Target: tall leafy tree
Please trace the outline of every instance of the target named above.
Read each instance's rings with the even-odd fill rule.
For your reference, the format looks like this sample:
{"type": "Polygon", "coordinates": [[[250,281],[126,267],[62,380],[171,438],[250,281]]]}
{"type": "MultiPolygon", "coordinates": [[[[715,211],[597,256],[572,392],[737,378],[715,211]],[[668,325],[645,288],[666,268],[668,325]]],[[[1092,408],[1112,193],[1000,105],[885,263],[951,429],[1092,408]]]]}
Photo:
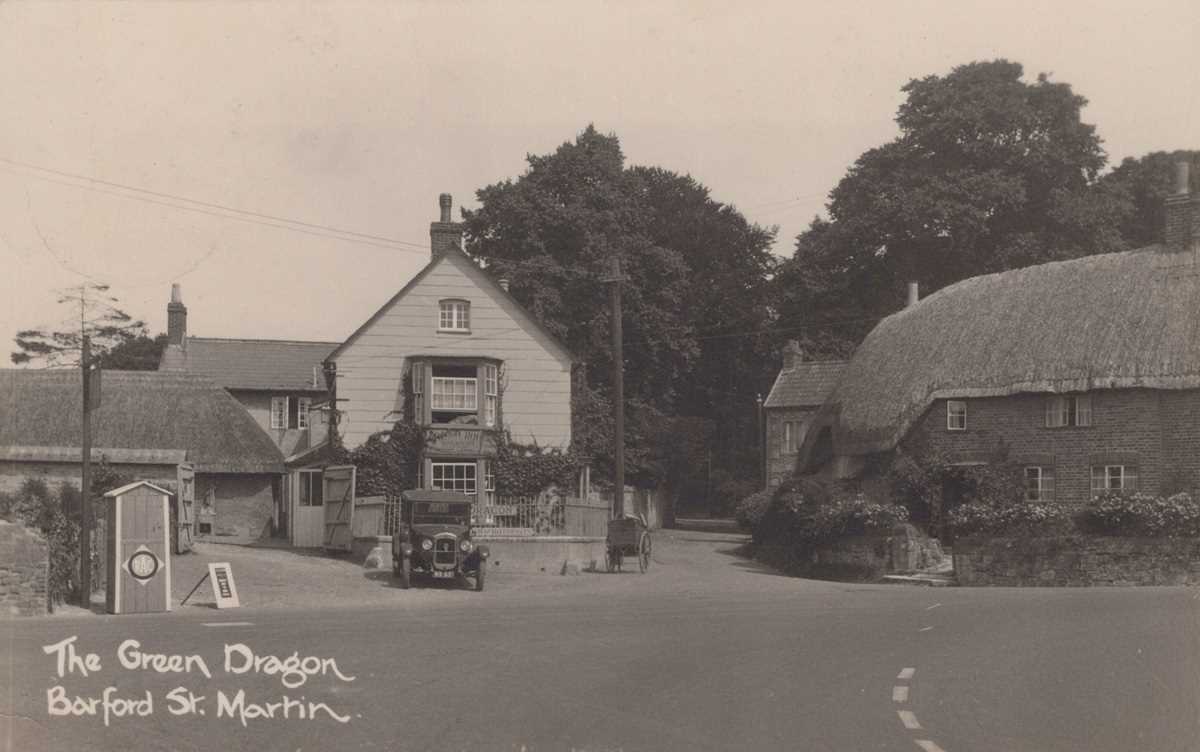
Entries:
{"type": "Polygon", "coordinates": [[[549,155],[528,157],[528,170],[520,176],[478,190],[479,209],[465,212],[469,252],[484,262],[492,275],[509,279],[511,292],[583,360],[587,371],[576,413],[594,417],[575,430],[577,442],[601,458],[609,452],[612,426],[603,417],[611,408],[611,338],[608,279],[614,257],[622,263],[628,454],[632,478],[650,479],[663,464],[655,449],[665,417],[684,414],[707,419],[721,410],[728,412],[725,430],[753,419],[753,392],[765,380],[766,324],[770,321],[766,277],[774,265],[769,250],[774,232],[749,224],[736,210],[712,200],[707,189],[692,178],[651,167],[627,167],[618,139],[590,127],[549,155]],[[713,334],[751,332],[722,344],[713,334]]]}
{"type": "Polygon", "coordinates": [[[869,322],[895,309],[903,301],[903,281],[915,280],[927,293],[969,276],[1048,261],[1117,250],[1123,247],[1120,225],[1131,209],[1127,197],[1097,180],[1107,160],[1094,127],[1080,121],[1085,99],[1042,73],[1034,82],[1024,81],[1022,65],[1004,60],[959,65],[948,74],[912,80],[902,89],[907,96],[896,117],[901,133],[895,140],[863,153],[829,196],[829,221],[816,221],[797,238],[795,256],[780,276],[784,324],[812,326],[809,336],[814,345],[829,352],[845,352],[870,328],[869,322]]]}
{"type": "Polygon", "coordinates": [[[1177,150],[1172,152],[1160,151],[1151,153],[1139,158],[1127,158],[1111,172],[1104,176],[1102,182],[1109,190],[1127,196],[1134,208],[1124,219],[1119,230],[1126,245],[1135,248],[1162,242],[1164,227],[1164,200],[1173,188],[1175,163],[1190,162],[1190,190],[1194,193],[1200,192],[1200,151],[1177,150]]]}

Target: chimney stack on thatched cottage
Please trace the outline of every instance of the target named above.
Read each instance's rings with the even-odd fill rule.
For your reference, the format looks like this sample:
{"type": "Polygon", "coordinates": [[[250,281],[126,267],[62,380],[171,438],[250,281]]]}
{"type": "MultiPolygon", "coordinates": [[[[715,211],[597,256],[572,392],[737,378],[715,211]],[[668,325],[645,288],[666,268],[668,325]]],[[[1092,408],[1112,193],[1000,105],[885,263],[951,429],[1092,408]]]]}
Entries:
{"type": "Polygon", "coordinates": [[[1200,228],[1200,198],[1191,194],[1190,189],[1189,163],[1185,161],[1176,163],[1174,189],[1166,199],[1165,214],[1165,245],[1172,250],[1189,250],[1197,245],[1197,232],[1200,228]]]}

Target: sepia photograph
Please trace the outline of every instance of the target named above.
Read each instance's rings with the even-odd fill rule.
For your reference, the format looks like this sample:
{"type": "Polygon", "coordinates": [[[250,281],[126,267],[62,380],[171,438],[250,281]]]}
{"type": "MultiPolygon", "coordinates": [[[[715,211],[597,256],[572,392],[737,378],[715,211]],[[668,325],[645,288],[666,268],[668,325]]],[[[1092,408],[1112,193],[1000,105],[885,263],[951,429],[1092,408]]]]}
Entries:
{"type": "Polygon", "coordinates": [[[690,0],[100,1],[0,0],[0,752],[452,751],[457,752],[1195,752],[1200,749],[1200,6],[1193,0],[864,0],[690,0]]]}

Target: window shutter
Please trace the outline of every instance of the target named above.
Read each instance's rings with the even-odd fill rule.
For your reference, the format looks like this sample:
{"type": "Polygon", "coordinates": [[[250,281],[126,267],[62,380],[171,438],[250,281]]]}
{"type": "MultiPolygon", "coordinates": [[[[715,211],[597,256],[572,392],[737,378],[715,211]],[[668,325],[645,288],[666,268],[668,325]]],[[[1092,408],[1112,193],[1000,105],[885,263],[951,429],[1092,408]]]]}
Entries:
{"type": "Polygon", "coordinates": [[[1090,395],[1080,395],[1076,397],[1076,425],[1081,426],[1092,426],[1092,419],[1091,400],[1090,395]]]}
{"type": "Polygon", "coordinates": [[[419,425],[423,425],[427,423],[425,416],[425,363],[417,361],[413,363],[410,370],[411,386],[413,395],[412,414],[413,422],[419,425]]]}

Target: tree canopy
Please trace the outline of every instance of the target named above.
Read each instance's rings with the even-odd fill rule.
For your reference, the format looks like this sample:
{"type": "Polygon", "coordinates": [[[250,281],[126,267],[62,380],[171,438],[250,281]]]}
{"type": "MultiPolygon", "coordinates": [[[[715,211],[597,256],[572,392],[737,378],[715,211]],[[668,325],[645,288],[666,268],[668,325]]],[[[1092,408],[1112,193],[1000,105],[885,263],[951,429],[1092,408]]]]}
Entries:
{"type": "Polygon", "coordinates": [[[628,433],[632,477],[653,472],[653,437],[662,433],[646,422],[662,416],[683,414],[716,419],[745,446],[747,416],[753,422],[753,397],[770,376],[763,358],[770,349],[764,329],[770,320],[767,277],[775,265],[770,250],[775,231],[751,224],[735,209],[712,199],[707,188],[694,179],[655,167],[627,167],[618,138],[589,127],[548,155],[529,155],[525,174],[478,190],[479,209],[464,212],[469,250],[495,277],[509,279],[511,293],[566,344],[584,364],[586,375],[578,390],[586,403],[576,410],[594,417],[577,441],[601,457],[610,454],[611,424],[598,418],[606,412],[612,386],[611,334],[608,279],[613,258],[621,261],[626,396],[631,417],[628,433]],[[732,332],[743,336],[716,339],[732,332]]]}
{"type": "Polygon", "coordinates": [[[1132,204],[1132,211],[1124,216],[1120,230],[1126,246],[1134,248],[1162,242],[1165,219],[1164,211],[1165,199],[1173,187],[1175,162],[1190,162],[1190,191],[1200,194],[1200,151],[1177,150],[1172,152],[1156,151],[1139,158],[1127,158],[1111,172],[1102,178],[1105,187],[1112,192],[1126,197],[1132,204]]]}
{"type": "Polygon", "coordinates": [[[1123,248],[1121,227],[1131,209],[1127,198],[1098,178],[1107,160],[1094,127],[1080,121],[1085,99],[1044,74],[1027,83],[1020,63],[998,60],[960,65],[946,75],[911,80],[902,90],[907,96],[896,117],[900,136],[861,155],[829,196],[829,221],[817,219],[796,240],[795,254],[779,275],[783,326],[810,326],[805,338],[810,349],[845,355],[880,316],[895,310],[904,298],[904,281],[917,281],[925,294],[969,276],[1123,248]]]}
{"type": "Polygon", "coordinates": [[[134,319],[118,307],[116,298],[108,295],[108,286],[89,283],[61,291],[57,302],[68,309],[68,317],[56,327],[20,330],[15,339],[16,349],[10,355],[11,362],[18,365],[39,365],[45,367],[58,367],[80,364],[83,336],[88,336],[92,357],[106,368],[130,370],[155,370],[158,365],[158,357],[165,342],[165,335],[150,339],[144,322],[134,319]]]}

